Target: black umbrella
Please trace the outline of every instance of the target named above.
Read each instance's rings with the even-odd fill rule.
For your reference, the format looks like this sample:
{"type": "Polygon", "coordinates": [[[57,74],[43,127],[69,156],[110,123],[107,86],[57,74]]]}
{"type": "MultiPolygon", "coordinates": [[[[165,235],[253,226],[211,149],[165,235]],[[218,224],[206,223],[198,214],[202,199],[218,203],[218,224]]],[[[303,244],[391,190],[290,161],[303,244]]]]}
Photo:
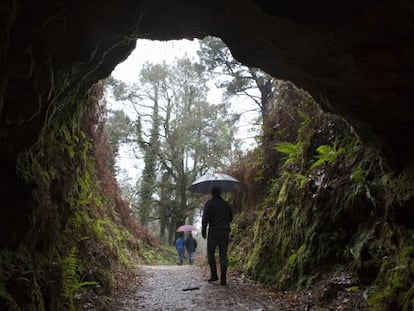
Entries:
{"type": "Polygon", "coordinates": [[[221,189],[221,192],[230,192],[237,191],[240,186],[240,181],[233,177],[229,175],[221,173],[210,173],[202,176],[192,183],[188,190],[192,192],[204,194],[210,193],[212,188],[217,187],[221,189]]]}

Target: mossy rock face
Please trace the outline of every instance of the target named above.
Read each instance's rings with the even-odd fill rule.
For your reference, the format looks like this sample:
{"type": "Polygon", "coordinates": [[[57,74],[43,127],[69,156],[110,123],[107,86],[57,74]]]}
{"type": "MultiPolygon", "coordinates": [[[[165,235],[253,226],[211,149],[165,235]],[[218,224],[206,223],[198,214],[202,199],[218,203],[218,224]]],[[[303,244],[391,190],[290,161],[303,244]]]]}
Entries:
{"type": "Polygon", "coordinates": [[[27,213],[25,235],[15,236],[11,243],[12,247],[0,249],[0,310],[76,310],[79,295],[86,288],[95,290],[102,294],[109,294],[115,284],[114,267],[122,264],[127,265],[128,258],[136,256],[129,252],[128,244],[134,245],[138,242],[116,218],[114,197],[110,197],[101,184],[97,175],[97,165],[94,158],[93,141],[90,136],[95,125],[88,120],[94,113],[97,103],[96,98],[76,101],[75,97],[56,104],[51,111],[38,142],[18,156],[17,169],[20,182],[26,185],[28,214],[27,213]]]}
{"type": "MultiPolygon", "coordinates": [[[[359,285],[373,287],[373,305],[382,305],[385,310],[392,310],[392,305],[407,309],[411,304],[411,285],[414,279],[408,268],[402,269],[398,262],[404,261],[404,268],[412,265],[404,251],[413,244],[414,234],[410,220],[414,185],[409,168],[397,174],[385,166],[380,156],[363,145],[345,121],[319,111],[313,102],[302,102],[293,118],[297,123],[280,131],[265,131],[264,144],[273,144],[279,152],[275,157],[260,158],[260,161],[273,161],[272,167],[278,167],[276,171],[266,173],[271,180],[263,190],[263,199],[255,206],[248,206],[248,212],[239,213],[238,219],[248,230],[238,230],[234,233],[237,243],[233,244],[231,254],[236,268],[249,274],[260,281],[287,289],[308,286],[319,276],[342,268],[358,278],[359,285]],[[246,214],[255,216],[248,220],[246,214]]],[[[280,122],[281,116],[270,114],[271,118],[280,122]]],[[[270,164],[258,162],[256,167],[268,167],[270,164]]],[[[267,127],[274,128],[272,121],[267,119],[267,127]]],[[[269,145],[258,148],[271,149],[269,145]]],[[[243,202],[233,202],[243,207],[243,202]]],[[[283,114],[283,107],[277,111],[283,114]]]]}
{"type": "Polygon", "coordinates": [[[414,281],[413,283],[414,275],[414,246],[407,246],[399,254],[398,261],[387,264],[387,269],[384,269],[384,273],[379,281],[378,288],[369,298],[369,304],[373,310],[405,310],[403,311],[413,310],[414,306],[414,281]]]}

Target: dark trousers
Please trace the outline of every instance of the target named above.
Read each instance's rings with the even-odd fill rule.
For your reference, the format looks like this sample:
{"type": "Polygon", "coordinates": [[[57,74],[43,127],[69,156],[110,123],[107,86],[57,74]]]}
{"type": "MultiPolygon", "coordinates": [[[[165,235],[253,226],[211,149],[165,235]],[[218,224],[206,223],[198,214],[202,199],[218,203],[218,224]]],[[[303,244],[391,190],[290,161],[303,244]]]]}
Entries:
{"type": "Polygon", "coordinates": [[[210,228],[208,233],[207,244],[207,250],[208,262],[210,266],[216,266],[215,255],[215,251],[218,246],[219,251],[220,265],[221,268],[228,267],[228,262],[227,253],[229,241],[230,230],[225,228],[210,228]]]}

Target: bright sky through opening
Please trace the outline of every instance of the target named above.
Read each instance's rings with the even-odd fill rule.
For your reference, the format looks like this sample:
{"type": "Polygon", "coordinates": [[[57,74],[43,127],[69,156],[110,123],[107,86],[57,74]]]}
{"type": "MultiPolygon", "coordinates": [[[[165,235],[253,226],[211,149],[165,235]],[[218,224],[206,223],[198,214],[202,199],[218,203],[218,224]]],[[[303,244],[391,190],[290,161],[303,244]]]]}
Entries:
{"type": "MultiPolygon", "coordinates": [[[[136,48],[124,62],[118,65],[112,73],[112,77],[130,84],[138,81],[140,71],[146,62],[155,64],[163,62],[172,63],[175,59],[187,56],[193,61],[198,61],[197,51],[199,48],[199,40],[184,40],[161,41],[143,40],[138,40],[136,48]]],[[[241,147],[245,150],[253,149],[256,145],[254,137],[258,132],[258,126],[251,125],[258,116],[258,112],[251,112],[242,114],[242,118],[238,126],[238,132],[235,137],[243,139],[241,147]]],[[[130,178],[133,184],[141,173],[141,165],[128,146],[121,146],[120,153],[117,165],[127,174],[124,178],[130,178]]],[[[252,101],[245,98],[240,98],[232,101],[232,107],[234,111],[241,112],[254,110],[258,107],[252,101]]],[[[210,91],[208,96],[208,100],[215,104],[221,102],[222,91],[211,82],[209,85],[210,91]]],[[[123,110],[134,119],[127,107],[121,106],[111,100],[109,108],[123,110]]]]}

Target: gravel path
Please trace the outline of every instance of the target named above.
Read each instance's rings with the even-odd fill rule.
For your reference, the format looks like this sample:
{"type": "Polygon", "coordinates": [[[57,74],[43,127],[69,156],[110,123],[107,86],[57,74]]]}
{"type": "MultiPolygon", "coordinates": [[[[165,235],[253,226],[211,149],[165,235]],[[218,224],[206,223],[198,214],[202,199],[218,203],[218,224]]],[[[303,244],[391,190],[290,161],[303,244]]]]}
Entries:
{"type": "Polygon", "coordinates": [[[307,311],[368,311],[360,293],[355,293],[346,289],[351,285],[350,276],[345,273],[339,272],[329,276],[311,291],[291,292],[269,291],[259,284],[230,271],[227,286],[220,286],[218,282],[208,283],[209,274],[207,266],[184,265],[182,266],[139,266],[135,273],[127,276],[118,283],[118,287],[114,295],[101,305],[98,300],[86,304],[84,310],[115,311],[127,311],[138,310],[161,311],[195,310],[200,311],[224,311],[237,310],[262,311],[266,310],[279,311],[296,311],[300,310],[307,311]]]}
{"type": "Polygon", "coordinates": [[[281,303],[273,300],[271,295],[249,280],[244,280],[238,277],[233,279],[231,274],[228,277],[228,286],[220,286],[218,282],[210,283],[206,281],[209,275],[206,269],[196,266],[184,265],[182,266],[140,266],[140,273],[139,284],[134,292],[130,296],[124,297],[115,302],[113,308],[120,311],[145,310],[222,310],[226,311],[231,310],[283,310],[277,305],[281,303]]]}

